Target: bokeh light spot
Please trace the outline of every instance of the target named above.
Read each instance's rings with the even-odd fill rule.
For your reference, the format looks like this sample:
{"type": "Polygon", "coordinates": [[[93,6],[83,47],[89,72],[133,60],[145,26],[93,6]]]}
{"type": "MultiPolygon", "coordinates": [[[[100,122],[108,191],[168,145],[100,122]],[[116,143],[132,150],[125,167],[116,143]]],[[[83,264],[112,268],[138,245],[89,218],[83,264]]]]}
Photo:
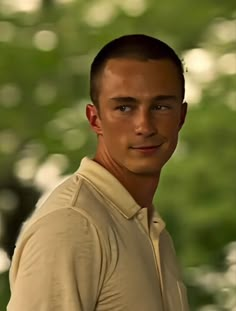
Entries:
{"type": "Polygon", "coordinates": [[[52,103],[56,97],[57,93],[56,87],[49,83],[43,82],[38,84],[35,90],[35,95],[37,102],[41,105],[46,105],[52,103]]]}
{"type": "Polygon", "coordinates": [[[188,76],[186,76],[185,85],[186,92],[185,93],[185,98],[190,107],[194,105],[199,104],[202,98],[202,87],[192,79],[188,76]]]}
{"type": "Polygon", "coordinates": [[[223,43],[225,43],[234,42],[236,38],[236,27],[235,20],[222,20],[218,21],[210,27],[211,34],[212,32],[216,38],[223,43]]]}
{"type": "Polygon", "coordinates": [[[7,189],[1,189],[0,192],[0,210],[3,211],[7,211],[7,212],[11,211],[15,209],[18,203],[18,199],[14,192],[7,189]]]}
{"type": "Polygon", "coordinates": [[[44,191],[48,191],[49,190],[53,187],[62,179],[61,175],[64,170],[68,167],[68,160],[66,156],[61,154],[54,154],[49,156],[47,160],[38,168],[34,181],[37,187],[44,191]]]}
{"type": "Polygon", "coordinates": [[[36,33],[33,38],[33,42],[37,49],[44,51],[50,51],[56,48],[58,42],[58,38],[55,32],[47,30],[43,30],[36,33]]]}
{"type": "Polygon", "coordinates": [[[212,81],[215,77],[216,75],[215,62],[215,58],[213,54],[208,51],[204,49],[198,48],[187,51],[186,54],[185,52],[184,58],[187,65],[188,66],[189,74],[193,76],[197,81],[202,82],[208,82],[212,81]]]}
{"type": "Polygon", "coordinates": [[[8,108],[14,107],[18,104],[19,104],[21,97],[21,93],[20,89],[17,85],[13,84],[4,84],[0,89],[0,105],[6,107],[10,107],[8,108]]]}
{"type": "Polygon", "coordinates": [[[11,130],[2,130],[0,133],[0,152],[4,153],[5,154],[10,154],[14,152],[17,148],[19,144],[19,141],[15,133],[11,130]]]}
{"type": "Polygon", "coordinates": [[[232,74],[232,75],[236,74],[236,54],[234,53],[228,53],[220,57],[217,63],[218,65],[218,69],[221,73],[226,74],[232,74]]]}
{"type": "Polygon", "coordinates": [[[145,0],[126,0],[120,1],[121,0],[117,1],[117,4],[124,10],[127,15],[136,17],[137,16],[141,16],[139,15],[143,14],[147,7],[147,1],[145,0]]]}
{"type": "Polygon", "coordinates": [[[0,273],[2,273],[8,270],[10,266],[10,261],[8,257],[6,252],[1,248],[0,249],[0,273]]]}
{"type": "Polygon", "coordinates": [[[95,2],[92,6],[91,4],[87,9],[87,11],[84,16],[84,21],[89,25],[95,27],[99,27],[103,26],[107,24],[113,19],[115,15],[117,10],[113,2],[111,1],[103,0],[95,2]]]}
{"type": "MultiPolygon", "coordinates": [[[[56,3],[61,4],[69,4],[75,1],[76,0],[55,0],[56,3]]],[[[77,1],[78,3],[78,0],[77,1]]]]}
{"type": "Polygon", "coordinates": [[[39,9],[41,4],[41,0],[1,0],[0,5],[1,11],[5,13],[5,14],[9,14],[9,15],[19,11],[24,12],[30,12],[35,11],[39,9]]]}
{"type": "Polygon", "coordinates": [[[64,146],[70,150],[75,150],[79,149],[85,144],[87,136],[85,132],[80,129],[73,129],[66,131],[63,136],[63,142],[64,146]]]}
{"type": "Polygon", "coordinates": [[[36,172],[37,168],[37,159],[33,157],[26,157],[28,158],[23,158],[19,160],[19,161],[15,163],[15,172],[16,176],[22,180],[27,181],[32,180],[36,172]]]}

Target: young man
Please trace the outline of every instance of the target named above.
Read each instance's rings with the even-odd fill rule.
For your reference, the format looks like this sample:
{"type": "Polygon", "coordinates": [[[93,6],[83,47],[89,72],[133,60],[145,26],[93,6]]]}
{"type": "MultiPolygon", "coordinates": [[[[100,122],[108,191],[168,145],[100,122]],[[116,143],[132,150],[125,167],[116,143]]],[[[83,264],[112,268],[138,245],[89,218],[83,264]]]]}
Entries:
{"type": "Polygon", "coordinates": [[[182,282],[173,245],[164,223],[153,207],[153,197],[158,184],[162,168],[172,155],[176,147],[179,132],[184,122],[187,107],[184,101],[184,79],[181,61],[170,47],[161,41],[144,35],[127,35],[114,40],[106,45],[94,59],[91,69],[91,97],[93,104],[87,106],[86,113],[91,126],[98,138],[97,150],[94,159],[84,158],[77,172],[53,191],[47,200],[34,214],[25,226],[17,244],[10,273],[11,297],[7,311],[174,311],[188,311],[188,305],[185,287],[182,282]]]}

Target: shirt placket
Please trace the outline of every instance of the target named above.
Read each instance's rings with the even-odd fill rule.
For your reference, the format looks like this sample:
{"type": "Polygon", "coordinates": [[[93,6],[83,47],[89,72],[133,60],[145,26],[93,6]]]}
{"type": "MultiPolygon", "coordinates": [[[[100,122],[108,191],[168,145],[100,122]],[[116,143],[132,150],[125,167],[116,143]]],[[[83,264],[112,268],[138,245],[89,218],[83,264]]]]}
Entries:
{"type": "Polygon", "coordinates": [[[160,225],[156,220],[153,220],[150,226],[150,229],[149,234],[153,250],[154,256],[155,256],[156,266],[160,282],[161,286],[161,290],[162,296],[163,298],[163,281],[161,267],[160,260],[159,241],[160,234],[161,230],[160,225]]]}
{"type": "Polygon", "coordinates": [[[137,217],[142,226],[147,234],[149,238],[153,252],[156,269],[157,279],[158,277],[158,282],[160,285],[160,290],[162,298],[162,304],[164,303],[163,298],[163,282],[162,278],[160,261],[159,244],[159,239],[160,233],[163,227],[162,227],[156,219],[152,220],[151,225],[150,223],[150,228],[149,230],[148,217],[147,210],[148,209],[144,208],[139,211],[139,213],[137,217]]]}

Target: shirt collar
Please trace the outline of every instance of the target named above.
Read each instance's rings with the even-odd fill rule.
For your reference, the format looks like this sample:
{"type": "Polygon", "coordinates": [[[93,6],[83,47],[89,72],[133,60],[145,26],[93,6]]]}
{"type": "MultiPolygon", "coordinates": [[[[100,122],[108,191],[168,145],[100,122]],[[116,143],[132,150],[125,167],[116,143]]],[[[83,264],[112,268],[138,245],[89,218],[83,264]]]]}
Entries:
{"type": "Polygon", "coordinates": [[[99,164],[92,160],[87,157],[82,159],[79,169],[78,169],[77,173],[93,185],[96,189],[99,192],[108,199],[123,216],[128,219],[132,218],[141,208],[136,202],[130,194],[125,188],[112,174],[99,164]]]}
{"type": "Polygon", "coordinates": [[[161,231],[166,227],[166,224],[159,214],[155,208],[154,206],[153,211],[152,222],[154,223],[158,223],[160,228],[160,232],[161,231]]]}

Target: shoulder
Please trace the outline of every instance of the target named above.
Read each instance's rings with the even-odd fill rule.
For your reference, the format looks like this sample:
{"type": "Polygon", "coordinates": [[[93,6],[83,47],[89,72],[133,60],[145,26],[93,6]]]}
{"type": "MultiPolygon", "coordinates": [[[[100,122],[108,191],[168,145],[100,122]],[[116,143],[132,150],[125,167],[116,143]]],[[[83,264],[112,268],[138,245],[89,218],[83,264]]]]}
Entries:
{"type": "MultiPolygon", "coordinates": [[[[10,272],[10,279],[11,289],[19,293],[30,290],[33,286],[39,289],[42,296],[37,296],[34,291],[33,298],[38,298],[41,302],[42,297],[48,297],[49,292],[53,294],[59,291],[65,296],[70,296],[78,290],[79,285],[83,292],[85,287],[83,280],[87,280],[90,285],[96,280],[96,284],[103,281],[107,265],[106,253],[103,241],[95,225],[89,221],[87,217],[72,208],[67,208],[54,211],[40,218],[30,226],[26,230],[18,242],[13,257],[10,272]],[[68,285],[64,287],[65,282],[68,285]]],[[[91,294],[91,287],[88,292],[91,294]]]]}
{"type": "Polygon", "coordinates": [[[106,217],[107,212],[105,207],[106,203],[104,198],[95,187],[88,182],[85,178],[77,174],[73,174],[58,185],[49,193],[43,196],[39,201],[36,208],[30,217],[23,224],[20,236],[30,229],[32,227],[38,227],[38,224],[42,223],[49,222],[51,218],[60,222],[61,215],[68,215],[73,214],[79,222],[78,218],[86,218],[90,222],[94,222],[98,224],[106,217]]]}
{"type": "Polygon", "coordinates": [[[79,251],[84,246],[89,245],[92,247],[98,243],[102,248],[100,235],[95,225],[87,218],[85,214],[82,214],[72,208],[67,208],[65,209],[59,209],[51,212],[39,218],[22,231],[21,235],[17,242],[13,258],[22,255],[23,252],[29,256],[36,253],[47,254],[60,251],[61,250],[68,255],[70,252],[79,251]]]}
{"type": "Polygon", "coordinates": [[[39,204],[34,212],[28,220],[23,224],[21,232],[18,238],[17,245],[21,244],[21,245],[25,244],[28,239],[34,237],[39,242],[45,239],[49,242],[54,243],[58,240],[66,237],[72,244],[74,237],[85,239],[87,235],[94,239],[97,237],[102,240],[107,240],[107,238],[109,227],[112,227],[112,220],[106,200],[100,192],[83,177],[77,174],[73,174],[54,189],[43,202],[39,204]]]}
{"type": "Polygon", "coordinates": [[[75,260],[72,258],[77,258],[88,252],[92,256],[101,257],[103,253],[105,256],[105,249],[102,237],[100,235],[95,225],[88,220],[86,216],[71,208],[67,208],[54,211],[40,218],[24,230],[17,242],[12,260],[11,275],[15,275],[20,262],[24,270],[38,262],[45,262],[46,258],[50,261],[50,258],[67,258],[68,261],[75,260]]]}

